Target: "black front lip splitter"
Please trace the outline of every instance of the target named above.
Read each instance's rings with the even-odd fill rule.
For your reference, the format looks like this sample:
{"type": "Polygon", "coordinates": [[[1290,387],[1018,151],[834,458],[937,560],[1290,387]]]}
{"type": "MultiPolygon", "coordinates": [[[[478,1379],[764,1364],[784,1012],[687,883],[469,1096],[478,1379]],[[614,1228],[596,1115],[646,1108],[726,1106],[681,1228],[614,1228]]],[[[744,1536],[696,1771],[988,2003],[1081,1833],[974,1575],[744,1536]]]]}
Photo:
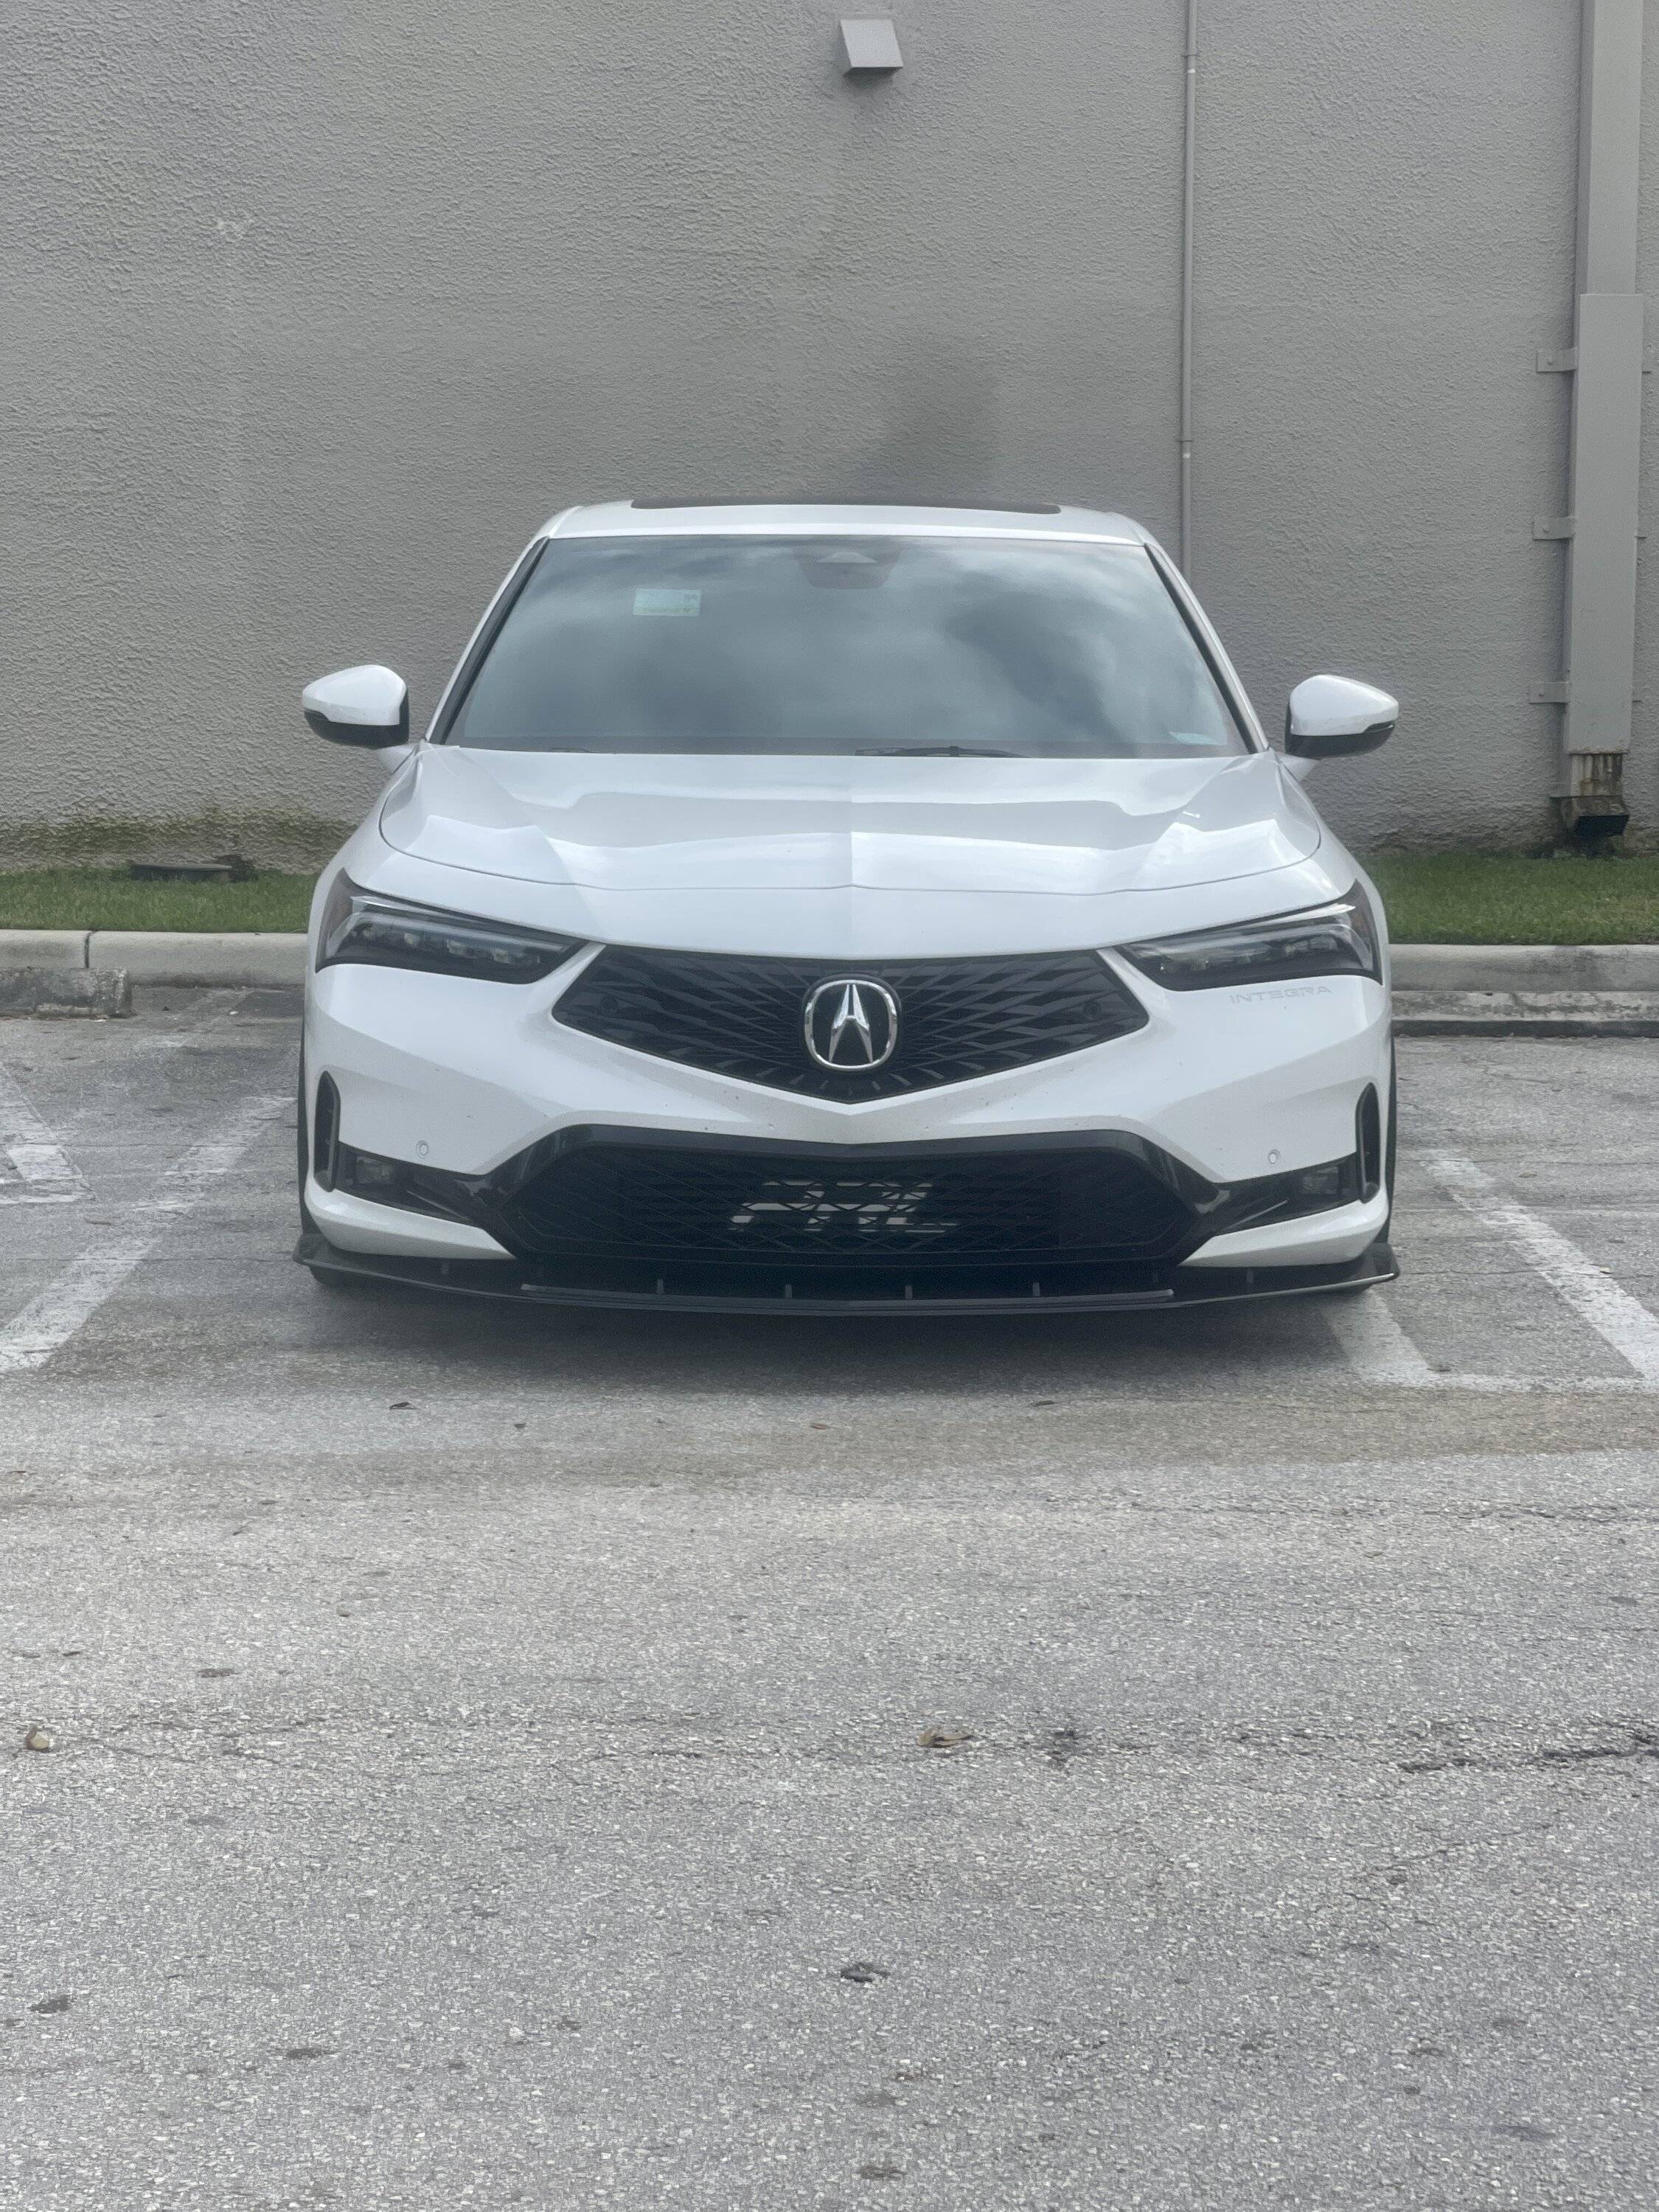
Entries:
{"type": "Polygon", "coordinates": [[[535,1305],[599,1308],[624,1311],[772,1314],[788,1316],[880,1317],[1157,1310],[1364,1289],[1397,1279],[1400,1271],[1391,1247],[1381,1237],[1354,1261],[1326,1267],[1171,1269],[1158,1282],[1129,1289],[1045,1291],[1036,1273],[1030,1292],[928,1294],[911,1282],[902,1291],[830,1295],[785,1283],[779,1289],[700,1291],[672,1288],[666,1274],[650,1290],[556,1276],[550,1266],[509,1260],[432,1260],[348,1251],[307,1230],[295,1245],[295,1261],[356,1279],[535,1305]]]}

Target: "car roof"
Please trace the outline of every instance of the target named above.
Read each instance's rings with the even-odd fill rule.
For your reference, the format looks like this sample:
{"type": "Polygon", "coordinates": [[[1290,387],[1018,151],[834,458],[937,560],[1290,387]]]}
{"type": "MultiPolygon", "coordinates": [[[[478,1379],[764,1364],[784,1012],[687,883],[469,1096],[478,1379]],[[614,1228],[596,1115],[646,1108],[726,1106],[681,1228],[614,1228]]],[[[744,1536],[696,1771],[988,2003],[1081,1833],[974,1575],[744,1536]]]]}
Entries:
{"type": "Polygon", "coordinates": [[[1048,502],[901,504],[874,501],[785,502],[719,499],[682,501],[641,497],[574,507],[552,518],[539,534],[548,537],[783,534],[914,534],[983,535],[1144,544],[1150,534],[1124,515],[1048,502]]]}

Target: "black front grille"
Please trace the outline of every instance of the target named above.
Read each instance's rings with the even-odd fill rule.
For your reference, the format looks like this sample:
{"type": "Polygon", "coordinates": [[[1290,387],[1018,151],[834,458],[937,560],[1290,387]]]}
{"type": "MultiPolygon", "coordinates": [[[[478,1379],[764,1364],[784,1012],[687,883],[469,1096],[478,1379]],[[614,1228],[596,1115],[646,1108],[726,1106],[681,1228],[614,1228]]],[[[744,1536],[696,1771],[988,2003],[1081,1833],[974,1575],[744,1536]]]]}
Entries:
{"type": "Polygon", "coordinates": [[[544,1255],[631,1256],[835,1267],[896,1266],[1153,1258],[1172,1252],[1193,1231],[1194,1207],[1134,1140],[1084,1146],[1073,1144],[821,1148],[796,1145],[661,1144],[639,1133],[599,1131],[530,1166],[526,1181],[495,1198],[495,1219],[519,1249],[544,1255]]]}
{"type": "Polygon", "coordinates": [[[1146,1025],[1146,1012],[1097,955],[1084,951],[1012,957],[836,963],[611,948],[604,950],[555,1004],[554,1016],[562,1024],[654,1056],[768,1087],[847,1102],[884,1097],[988,1075],[1110,1041],[1146,1025]],[[897,1043],[890,1060],[876,1069],[836,1071],[820,1066],[807,1053],[802,1028],[806,1001],[817,985],[836,976],[867,977],[884,986],[898,1002],[897,1043]]]}

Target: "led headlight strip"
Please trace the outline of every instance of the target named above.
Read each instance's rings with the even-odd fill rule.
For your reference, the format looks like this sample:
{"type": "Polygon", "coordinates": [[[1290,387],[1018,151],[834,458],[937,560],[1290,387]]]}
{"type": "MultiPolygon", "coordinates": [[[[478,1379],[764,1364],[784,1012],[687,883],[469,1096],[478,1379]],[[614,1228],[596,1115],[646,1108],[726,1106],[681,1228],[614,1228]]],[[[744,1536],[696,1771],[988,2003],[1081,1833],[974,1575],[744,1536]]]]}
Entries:
{"type": "Polygon", "coordinates": [[[411,903],[361,889],[342,872],[331,888],[319,932],[317,965],[368,964],[523,985],[544,978],[579,949],[580,940],[411,903]]]}
{"type": "Polygon", "coordinates": [[[1166,990],[1187,991],[1308,977],[1350,975],[1381,981],[1381,937],[1373,911],[1362,887],[1358,883],[1345,898],[1313,908],[1260,921],[1120,946],[1116,950],[1166,990]]]}

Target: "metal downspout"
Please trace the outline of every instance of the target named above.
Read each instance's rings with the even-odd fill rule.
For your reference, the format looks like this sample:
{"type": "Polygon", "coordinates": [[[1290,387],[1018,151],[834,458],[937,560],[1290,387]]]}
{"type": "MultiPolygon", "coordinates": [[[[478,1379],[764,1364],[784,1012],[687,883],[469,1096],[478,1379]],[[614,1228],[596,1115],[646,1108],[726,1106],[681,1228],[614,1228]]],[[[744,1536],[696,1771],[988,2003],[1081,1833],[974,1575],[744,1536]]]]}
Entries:
{"type": "Polygon", "coordinates": [[[1190,579],[1192,561],[1193,328],[1197,69],[1200,0],[1187,0],[1184,67],[1184,115],[1180,306],[1179,492],[1179,557],[1182,574],[1190,579]]]}
{"type": "Polygon", "coordinates": [[[1566,354],[1540,354],[1538,367],[1572,374],[1569,514],[1534,524],[1535,535],[1567,540],[1564,671],[1559,682],[1535,686],[1532,696],[1563,704],[1562,772],[1556,795],[1565,825],[1582,839],[1617,835],[1629,821],[1621,777],[1632,739],[1644,301],[1638,289],[1637,231],[1640,163],[1643,0],[1583,0],[1574,347],[1566,354]]]}

